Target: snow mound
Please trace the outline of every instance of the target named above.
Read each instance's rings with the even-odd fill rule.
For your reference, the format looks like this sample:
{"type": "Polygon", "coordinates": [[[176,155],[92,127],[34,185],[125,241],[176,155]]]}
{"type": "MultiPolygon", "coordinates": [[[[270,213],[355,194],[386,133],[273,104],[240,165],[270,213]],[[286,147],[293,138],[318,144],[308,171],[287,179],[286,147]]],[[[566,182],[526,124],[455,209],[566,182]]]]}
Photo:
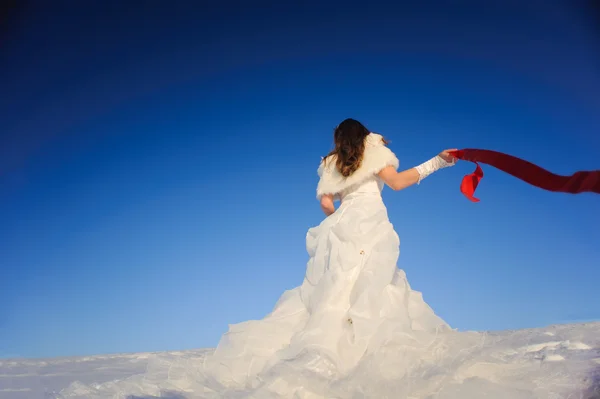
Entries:
{"type": "Polygon", "coordinates": [[[263,399],[278,398],[302,399],[327,398],[479,399],[562,398],[592,399],[600,398],[600,323],[552,326],[547,328],[497,332],[442,332],[424,346],[406,345],[404,340],[390,341],[380,351],[365,356],[353,370],[343,375],[339,374],[327,357],[313,352],[308,352],[288,362],[283,361],[271,368],[250,386],[229,386],[214,380],[202,372],[205,357],[210,355],[210,350],[121,355],[35,361],[31,360],[12,360],[0,362],[0,398],[30,398],[41,397],[59,399],[86,398],[135,399],[164,398],[176,399],[251,398],[263,399]],[[40,386],[39,378],[45,379],[45,386],[40,386]]]}

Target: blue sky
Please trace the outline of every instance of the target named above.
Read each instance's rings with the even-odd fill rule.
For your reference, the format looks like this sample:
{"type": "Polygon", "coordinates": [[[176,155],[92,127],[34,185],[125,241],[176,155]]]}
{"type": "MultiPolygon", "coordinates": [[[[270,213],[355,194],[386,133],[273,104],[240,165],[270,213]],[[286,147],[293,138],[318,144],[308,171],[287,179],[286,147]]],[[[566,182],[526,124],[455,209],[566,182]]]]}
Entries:
{"type": "MultiPolygon", "coordinates": [[[[324,218],[315,199],[318,160],[331,149],[332,128],[344,118],[354,117],[388,138],[404,169],[415,166],[446,148],[485,148],[508,152],[562,174],[599,168],[600,64],[598,36],[588,11],[539,1],[517,6],[518,1],[476,7],[465,1],[450,6],[429,2],[422,6],[283,4],[257,3],[252,7],[203,8],[182,2],[156,2],[142,9],[105,1],[51,8],[40,4],[18,10],[4,34],[0,66],[0,85],[8,95],[0,97],[0,357],[38,357],[214,347],[228,324],[265,316],[283,291],[301,284],[306,264],[305,233],[324,218]]],[[[597,282],[600,278],[600,197],[588,194],[574,196],[541,191],[489,167],[477,193],[482,202],[473,205],[458,191],[462,176],[474,170],[472,164],[464,163],[433,175],[419,186],[399,192],[383,191],[389,215],[401,239],[400,267],[406,270],[409,281],[441,317],[460,330],[499,330],[600,319],[597,282]]]]}

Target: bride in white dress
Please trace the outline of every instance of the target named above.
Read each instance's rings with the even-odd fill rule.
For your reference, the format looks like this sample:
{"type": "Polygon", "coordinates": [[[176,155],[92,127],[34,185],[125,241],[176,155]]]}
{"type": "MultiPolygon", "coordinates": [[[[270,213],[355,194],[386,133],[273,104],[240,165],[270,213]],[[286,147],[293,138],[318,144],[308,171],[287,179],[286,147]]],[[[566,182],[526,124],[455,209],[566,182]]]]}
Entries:
{"type": "MultiPolygon", "coordinates": [[[[119,380],[90,384],[74,382],[55,397],[62,398],[142,399],[160,397],[178,399],[316,399],[403,398],[407,399],[552,398],[598,398],[593,371],[598,369],[594,352],[578,349],[594,347],[562,339],[561,334],[574,337],[570,326],[543,333],[525,330],[504,334],[459,332],[450,328],[424,301],[420,293],[412,290],[403,271],[398,269],[399,239],[390,222],[380,194],[385,184],[397,191],[418,183],[435,171],[454,164],[455,160],[445,150],[422,165],[397,173],[398,161],[381,136],[370,132],[359,122],[350,119],[342,122],[334,132],[335,149],[320,164],[317,197],[327,218],[307,232],[306,245],[309,257],[305,278],[300,286],[284,293],[270,314],[263,318],[232,325],[214,352],[201,350],[176,353],[141,354],[150,357],[145,372],[119,380]],[[340,200],[339,209],[334,208],[334,200],[340,200]],[[583,388],[591,395],[579,395],[583,388]]],[[[592,326],[586,333],[592,346],[598,335],[592,326]]]]}
{"type": "Polygon", "coordinates": [[[306,246],[309,256],[305,277],[301,285],[283,294],[270,314],[262,319],[231,325],[213,354],[204,361],[204,374],[215,383],[226,387],[242,389],[255,388],[269,384],[268,391],[291,397],[307,397],[298,375],[310,373],[329,378],[346,376],[366,356],[373,353],[392,340],[403,340],[415,346],[448,327],[423,300],[421,293],[411,290],[404,272],[396,267],[399,254],[399,238],[388,218],[381,194],[384,184],[397,191],[418,183],[436,170],[453,165],[456,161],[447,150],[419,166],[397,173],[399,162],[381,135],[371,133],[357,120],[347,119],[336,127],[334,134],[335,149],[323,159],[318,169],[320,178],[317,188],[317,197],[327,217],[317,226],[309,229],[306,238],[306,246]],[[288,371],[291,366],[297,371],[295,377],[288,371]],[[338,210],[333,206],[336,199],[341,202],[338,210]]]}
{"type": "MultiPolygon", "coordinates": [[[[461,332],[451,329],[424,301],[420,293],[412,290],[403,271],[396,267],[399,251],[399,239],[389,219],[380,194],[385,184],[397,191],[418,183],[435,171],[455,163],[448,150],[414,168],[397,173],[398,161],[381,136],[370,132],[356,120],[345,120],[334,131],[335,148],[320,164],[317,197],[327,218],[307,232],[306,243],[309,258],[304,280],[301,285],[283,294],[270,314],[263,318],[232,325],[214,352],[202,350],[173,353],[141,354],[149,359],[145,371],[120,380],[89,384],[74,382],[54,397],[62,399],[143,399],[147,398],[198,399],[337,399],[392,398],[396,399],[563,398],[597,398],[597,352],[591,351],[598,335],[594,326],[577,330],[570,326],[539,332],[524,330],[509,333],[461,332]],[[580,342],[570,342],[566,337],[581,339],[581,334],[586,335],[591,346],[580,342]],[[339,209],[334,208],[334,200],[340,200],[339,209]]],[[[134,355],[132,361],[141,360],[134,355]]]]}

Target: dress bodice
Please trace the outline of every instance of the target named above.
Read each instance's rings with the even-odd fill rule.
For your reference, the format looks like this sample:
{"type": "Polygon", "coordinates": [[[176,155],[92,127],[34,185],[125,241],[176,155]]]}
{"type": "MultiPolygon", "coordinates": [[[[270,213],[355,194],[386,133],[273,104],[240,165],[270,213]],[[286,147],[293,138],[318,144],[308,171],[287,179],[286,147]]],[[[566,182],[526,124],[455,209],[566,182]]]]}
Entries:
{"type": "Polygon", "coordinates": [[[347,198],[354,198],[365,195],[366,196],[381,196],[381,192],[384,184],[382,180],[375,175],[359,183],[349,187],[340,192],[340,199],[342,202],[347,198]]]}

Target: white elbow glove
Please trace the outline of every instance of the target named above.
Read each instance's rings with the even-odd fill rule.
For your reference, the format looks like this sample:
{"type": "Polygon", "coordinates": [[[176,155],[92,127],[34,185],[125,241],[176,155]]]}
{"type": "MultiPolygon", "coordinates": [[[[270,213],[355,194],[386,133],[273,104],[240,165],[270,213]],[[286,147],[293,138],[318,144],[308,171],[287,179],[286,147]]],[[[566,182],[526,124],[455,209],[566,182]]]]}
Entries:
{"type": "Polygon", "coordinates": [[[418,172],[420,176],[417,185],[425,178],[434,172],[445,167],[454,166],[455,162],[451,163],[447,162],[442,158],[439,155],[415,167],[418,172]]]}

